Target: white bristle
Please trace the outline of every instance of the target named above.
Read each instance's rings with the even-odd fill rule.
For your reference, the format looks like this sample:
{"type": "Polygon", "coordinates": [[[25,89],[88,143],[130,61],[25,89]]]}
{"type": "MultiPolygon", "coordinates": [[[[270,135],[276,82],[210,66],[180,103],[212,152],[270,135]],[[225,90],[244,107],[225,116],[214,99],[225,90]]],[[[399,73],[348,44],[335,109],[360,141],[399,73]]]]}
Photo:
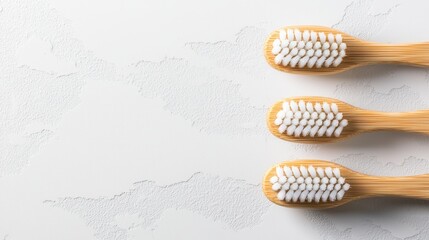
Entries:
{"type": "Polygon", "coordinates": [[[282,49],[281,46],[274,46],[272,50],[272,54],[276,55],[280,53],[282,49]]]}
{"type": "Polygon", "coordinates": [[[277,190],[281,189],[282,184],[281,186],[281,184],[277,182],[278,183],[274,183],[272,186],[272,189],[275,191],[279,191],[277,190]]]}
{"type": "MultiPolygon", "coordinates": [[[[310,115],[311,116],[309,111],[305,111],[303,115],[301,116],[305,119],[310,119],[310,115]]],[[[308,104],[307,105],[308,107],[308,104]]]]}
{"type": "Polygon", "coordinates": [[[339,183],[337,183],[334,188],[334,189],[338,191],[341,190],[342,185],[339,183]]]}
{"type": "Polygon", "coordinates": [[[330,107],[328,103],[327,102],[323,102],[322,106],[324,111],[324,112],[329,113],[330,113],[331,109],[330,111],[330,107]]]}
{"type": "Polygon", "coordinates": [[[328,42],[324,42],[326,43],[323,43],[322,47],[322,51],[323,49],[325,53],[325,50],[328,54],[329,57],[330,51],[329,52],[330,44],[328,42]]]}
{"type": "Polygon", "coordinates": [[[287,37],[289,41],[293,41],[294,39],[294,31],[291,29],[287,29],[287,37]]]}
{"type": "Polygon", "coordinates": [[[290,62],[290,66],[293,67],[295,67],[298,63],[301,58],[301,56],[297,55],[295,56],[294,56],[290,62]]]}
{"type": "Polygon", "coordinates": [[[299,197],[300,202],[305,202],[306,199],[309,192],[310,191],[307,190],[303,191],[299,197]]]}
{"type": "Polygon", "coordinates": [[[333,34],[331,33],[328,34],[328,39],[329,43],[332,43],[330,44],[334,43],[335,39],[333,34]]]}
{"type": "Polygon", "coordinates": [[[316,193],[316,191],[314,190],[310,192],[307,196],[307,202],[311,203],[313,200],[316,193]]]}
{"type": "Polygon", "coordinates": [[[318,132],[319,126],[316,126],[312,127],[312,128],[310,132],[310,135],[311,137],[315,137],[316,133],[318,132]]]}
{"type": "Polygon", "coordinates": [[[315,194],[315,198],[314,199],[316,203],[319,203],[322,196],[324,192],[325,191],[320,190],[315,194]]]}
{"type": "Polygon", "coordinates": [[[290,202],[291,201],[294,194],[294,191],[293,190],[289,190],[286,194],[285,199],[286,202],[290,202]]]}
{"type": "Polygon", "coordinates": [[[301,119],[299,123],[300,125],[304,127],[305,126],[307,125],[307,120],[305,119],[301,119]]]}
{"type": "Polygon", "coordinates": [[[338,201],[342,200],[345,193],[345,191],[343,190],[339,190],[341,191],[338,191],[337,195],[337,199],[338,201]]]}
{"type": "Polygon", "coordinates": [[[287,183],[283,184],[281,189],[284,190],[289,190],[290,188],[290,183],[289,182],[285,182],[287,183]]]}
{"type": "Polygon", "coordinates": [[[294,114],[294,118],[299,119],[301,119],[302,115],[302,112],[300,111],[296,111],[294,114]]]}
{"type": "Polygon", "coordinates": [[[280,46],[283,48],[288,48],[290,42],[288,41],[290,40],[284,39],[286,40],[281,40],[281,42],[280,46]]]}
{"type": "Polygon", "coordinates": [[[307,125],[303,130],[302,132],[302,136],[305,137],[309,135],[311,131],[311,127],[312,129],[311,125],[307,125]]]}
{"type": "Polygon", "coordinates": [[[294,136],[295,137],[300,137],[302,132],[304,128],[302,125],[300,125],[295,129],[294,136]]]}
{"type": "Polygon", "coordinates": [[[294,112],[298,111],[298,104],[294,101],[290,101],[289,104],[292,111],[294,112]]]}
{"type": "Polygon", "coordinates": [[[295,125],[290,125],[287,129],[286,131],[287,135],[291,136],[291,134],[292,136],[294,132],[296,128],[296,126],[295,125]]]}
{"type": "Polygon", "coordinates": [[[332,122],[328,119],[327,119],[323,122],[323,126],[329,127],[331,123],[332,122]]]}
{"type": "Polygon", "coordinates": [[[322,202],[327,202],[330,192],[331,191],[324,191],[322,197],[321,198],[322,202]]]}
{"type": "Polygon", "coordinates": [[[281,201],[291,202],[313,202],[311,201],[320,202],[318,201],[326,202],[328,198],[330,201],[341,200],[346,192],[350,187],[350,186],[341,175],[339,168],[324,167],[319,167],[316,169],[312,166],[307,167],[302,165],[298,167],[294,165],[290,167],[286,165],[282,167],[276,167],[276,175],[271,177],[269,181],[272,185],[272,189],[277,193],[277,199],[281,201]]]}
{"type": "Polygon", "coordinates": [[[303,41],[309,41],[310,37],[310,32],[307,30],[306,29],[303,33],[302,37],[303,39],[303,41]]]}
{"type": "Polygon", "coordinates": [[[286,112],[282,110],[280,111],[276,114],[276,117],[281,119],[285,118],[286,114],[286,112]]]}
{"type": "Polygon", "coordinates": [[[337,191],[338,190],[334,190],[330,193],[329,198],[329,200],[332,202],[336,201],[337,191]]]}
{"type": "Polygon", "coordinates": [[[289,102],[285,101],[287,102],[283,102],[282,107],[283,107],[283,111],[288,112],[286,111],[290,111],[290,109],[289,102]]]}
{"type": "Polygon", "coordinates": [[[333,62],[335,59],[333,56],[331,56],[327,59],[326,60],[324,64],[325,67],[327,67],[331,66],[333,62]]]}
{"type": "Polygon", "coordinates": [[[281,176],[278,178],[278,182],[281,184],[283,184],[287,182],[287,177],[285,176],[281,176]]]}
{"type": "Polygon", "coordinates": [[[283,119],[281,119],[277,118],[274,122],[276,126],[278,126],[282,124],[283,123],[283,119]]]}
{"type": "Polygon", "coordinates": [[[320,185],[318,183],[314,183],[313,186],[313,190],[317,191],[318,189],[319,191],[320,185]]]}
{"type": "Polygon", "coordinates": [[[300,190],[296,190],[298,191],[295,191],[292,198],[292,202],[297,202],[298,199],[302,191],[300,190]]]}
{"type": "MultiPolygon", "coordinates": [[[[290,41],[288,48],[291,49],[297,49],[297,51],[299,50],[295,47],[299,44],[298,43],[297,41],[290,41]]],[[[296,51],[296,53],[295,56],[297,53],[296,51]]]]}
{"type": "Polygon", "coordinates": [[[327,119],[329,120],[333,120],[334,118],[334,113],[333,112],[329,112],[327,115],[327,119]]]}
{"type": "Polygon", "coordinates": [[[338,57],[334,60],[333,65],[335,67],[339,66],[339,65],[342,61],[342,57],[340,57],[342,56],[338,57]]]}
{"type": "Polygon", "coordinates": [[[273,184],[279,181],[278,180],[279,178],[277,176],[273,176],[270,178],[270,182],[273,184]]]}
{"type": "Polygon", "coordinates": [[[286,118],[283,120],[283,124],[285,125],[288,126],[290,125],[292,121],[291,122],[291,118],[286,118]]]}
{"type": "Polygon", "coordinates": [[[301,69],[302,68],[307,65],[308,62],[310,58],[309,56],[305,56],[299,60],[298,65],[301,69]]]}
{"type": "Polygon", "coordinates": [[[320,42],[324,43],[326,40],[326,36],[324,32],[319,32],[319,36],[320,42]]]}
{"type": "Polygon", "coordinates": [[[317,172],[320,178],[323,178],[324,176],[324,169],[320,167],[318,167],[317,170],[317,172]]]}
{"type": "Polygon", "coordinates": [[[325,167],[325,172],[327,177],[330,178],[334,177],[333,176],[332,169],[331,167],[327,167],[326,169],[325,167]]]}
{"type": "Polygon", "coordinates": [[[334,126],[330,126],[330,128],[329,126],[326,132],[326,136],[328,137],[331,137],[335,130],[335,127],[334,126]]]}
{"type": "Polygon", "coordinates": [[[340,169],[338,168],[334,168],[332,171],[336,178],[340,178],[341,177],[340,173],[340,169]]]}
{"type": "Polygon", "coordinates": [[[278,129],[279,133],[281,133],[281,134],[285,132],[287,128],[287,125],[283,124],[281,124],[278,129]]]}
{"type": "Polygon", "coordinates": [[[280,55],[287,56],[285,55],[289,55],[287,54],[291,51],[287,48],[284,48],[280,53],[280,55]]]}
{"type": "Polygon", "coordinates": [[[324,62],[325,62],[326,58],[326,57],[323,56],[317,60],[316,63],[316,68],[321,68],[322,67],[324,62]]]}
{"type": "Polygon", "coordinates": [[[317,133],[317,135],[318,137],[322,137],[325,133],[327,129],[327,127],[323,125],[323,126],[320,127],[317,133]]]}
{"type": "Polygon", "coordinates": [[[277,168],[276,166],[276,170],[277,176],[283,176],[284,174],[283,169],[282,168],[278,166],[277,168]]]}
{"type": "MultiPolygon", "coordinates": [[[[322,43],[320,42],[316,42],[315,44],[314,42],[313,49],[315,49],[317,53],[317,49],[318,50],[320,50],[322,46],[322,43]]],[[[320,57],[319,55],[318,57],[320,57]]]]}
{"type": "Polygon", "coordinates": [[[297,126],[298,125],[300,120],[298,119],[300,118],[295,117],[292,121],[292,125],[297,126]]]}
{"type": "Polygon", "coordinates": [[[288,55],[282,59],[282,64],[283,66],[287,66],[290,62],[292,58],[292,55],[290,54],[288,55]]]}
{"type": "Polygon", "coordinates": [[[301,31],[297,29],[295,29],[294,32],[295,38],[297,41],[301,41],[302,37],[301,39],[301,31]]]}
{"type": "Polygon", "coordinates": [[[287,166],[284,166],[283,171],[284,169],[284,172],[288,178],[292,176],[293,174],[291,168],[287,166]]]}
{"type": "Polygon", "coordinates": [[[348,191],[350,187],[350,184],[346,183],[343,185],[343,189],[346,191],[348,191]]]}
{"type": "Polygon", "coordinates": [[[299,169],[295,166],[292,166],[291,168],[294,176],[297,178],[300,177],[300,173],[299,169]]]}
{"type": "Polygon", "coordinates": [[[300,166],[300,171],[302,175],[303,178],[307,178],[308,176],[308,172],[306,167],[302,166],[300,166]]]}
{"type": "Polygon", "coordinates": [[[279,32],[279,36],[280,40],[285,40],[286,38],[286,34],[287,34],[285,30],[281,29],[279,32]]]}
{"type": "Polygon", "coordinates": [[[273,41],[271,52],[275,56],[274,61],[275,65],[279,65],[302,68],[313,68],[314,66],[317,68],[334,66],[337,67],[346,55],[345,51],[347,47],[346,43],[343,42],[341,34],[336,34],[328,33],[327,37],[322,31],[318,33],[306,30],[302,32],[298,29],[286,29],[286,31],[282,29],[279,32],[278,38],[273,41]]]}
{"type": "Polygon", "coordinates": [[[282,62],[283,58],[283,55],[279,55],[281,54],[277,55],[274,59],[274,62],[278,65],[282,62]]]}
{"type": "Polygon", "coordinates": [[[341,44],[342,42],[342,35],[340,34],[336,34],[335,38],[337,43],[337,44],[341,44]]]}
{"type": "Polygon", "coordinates": [[[322,177],[321,182],[323,184],[328,184],[329,182],[329,178],[327,177],[322,177]]]}
{"type": "Polygon", "coordinates": [[[282,191],[279,191],[277,195],[277,199],[282,201],[283,200],[284,200],[286,195],[286,191],[284,190],[280,190],[282,191]]]}
{"type": "Polygon", "coordinates": [[[306,110],[306,106],[305,101],[301,100],[298,102],[298,105],[301,112],[305,112],[306,110]]]}

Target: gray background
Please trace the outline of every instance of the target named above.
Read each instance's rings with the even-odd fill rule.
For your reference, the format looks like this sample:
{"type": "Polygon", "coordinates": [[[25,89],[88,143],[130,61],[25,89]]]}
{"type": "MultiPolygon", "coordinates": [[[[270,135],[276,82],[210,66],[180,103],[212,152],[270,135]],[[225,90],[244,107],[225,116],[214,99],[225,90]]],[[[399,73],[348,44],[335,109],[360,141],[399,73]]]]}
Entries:
{"type": "Polygon", "coordinates": [[[187,0],[182,1],[28,0],[0,0],[0,238],[11,240],[36,239],[104,239],[108,240],[141,239],[266,239],[271,238],[318,239],[426,239],[429,231],[429,204],[423,201],[388,199],[377,199],[361,201],[330,211],[311,211],[287,209],[270,204],[262,194],[260,183],[265,170],[279,161],[301,158],[324,159],[334,161],[361,172],[382,175],[409,175],[429,172],[429,137],[414,134],[384,133],[363,134],[337,144],[319,145],[302,145],[285,142],[275,138],[266,130],[265,115],[268,107],[276,101],[289,96],[316,95],[336,98],[363,108],[388,111],[404,111],[429,108],[429,70],[400,66],[372,66],[353,70],[336,76],[314,77],[287,74],[273,70],[265,61],[262,52],[263,42],[270,32],[282,26],[303,24],[329,26],[366,40],[385,42],[416,42],[429,40],[427,1],[372,1],[368,0],[328,1],[209,1],[187,0]]]}

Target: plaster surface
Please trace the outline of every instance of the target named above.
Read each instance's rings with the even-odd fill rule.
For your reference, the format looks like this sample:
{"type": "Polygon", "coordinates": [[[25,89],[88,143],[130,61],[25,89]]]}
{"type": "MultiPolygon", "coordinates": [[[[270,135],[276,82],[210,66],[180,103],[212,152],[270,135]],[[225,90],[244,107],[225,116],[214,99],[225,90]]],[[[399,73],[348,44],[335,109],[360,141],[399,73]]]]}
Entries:
{"type": "Polygon", "coordinates": [[[271,104],[284,97],[306,95],[333,97],[363,108],[386,111],[408,111],[429,108],[429,69],[381,65],[355,69],[335,76],[312,77],[286,74],[270,68],[263,58],[262,45],[267,35],[273,30],[286,25],[321,25],[333,27],[368,41],[393,42],[428,41],[429,35],[422,24],[429,19],[426,1],[349,0],[343,1],[291,1],[257,2],[224,0],[205,2],[193,0],[171,1],[0,0],[0,231],[0,238],[11,240],[38,239],[99,239],[103,240],[154,239],[261,239],[287,237],[298,239],[429,239],[429,203],[422,201],[395,199],[370,199],[353,203],[331,211],[313,211],[282,208],[271,204],[262,194],[260,183],[265,171],[276,162],[295,159],[327,159],[365,173],[377,175],[407,175],[429,173],[429,136],[387,132],[364,134],[336,144],[308,145],[284,142],[272,136],[266,128],[265,115],[271,104]]]}

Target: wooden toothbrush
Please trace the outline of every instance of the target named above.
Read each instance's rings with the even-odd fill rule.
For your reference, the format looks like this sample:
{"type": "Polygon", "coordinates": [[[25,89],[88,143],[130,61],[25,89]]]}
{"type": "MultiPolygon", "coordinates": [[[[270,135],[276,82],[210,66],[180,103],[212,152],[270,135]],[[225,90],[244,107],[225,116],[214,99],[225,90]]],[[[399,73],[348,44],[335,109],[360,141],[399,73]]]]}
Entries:
{"type": "Polygon", "coordinates": [[[429,67],[429,43],[399,44],[386,44],[364,41],[334,29],[320,26],[289,26],[273,32],[268,38],[265,43],[264,50],[265,58],[271,66],[278,70],[292,73],[307,74],[332,74],[342,72],[360,66],[379,63],[389,63],[413,65],[423,67],[429,67]]]}
{"type": "Polygon", "coordinates": [[[429,174],[413,176],[397,177],[372,176],[356,172],[338,164],[326,161],[318,160],[299,160],[295,161],[287,161],[276,165],[269,169],[265,175],[263,181],[263,192],[269,200],[278,205],[287,207],[323,209],[324,208],[331,208],[345,204],[351,201],[371,197],[383,197],[387,196],[412,198],[429,200],[429,174]]]}
{"type": "Polygon", "coordinates": [[[310,97],[295,97],[287,98],[276,103],[271,107],[268,113],[267,120],[268,128],[273,135],[284,140],[302,143],[324,143],[337,141],[359,133],[376,131],[381,130],[393,130],[429,134],[429,110],[424,110],[400,113],[372,111],[358,108],[333,98],[317,97],[310,97]]]}

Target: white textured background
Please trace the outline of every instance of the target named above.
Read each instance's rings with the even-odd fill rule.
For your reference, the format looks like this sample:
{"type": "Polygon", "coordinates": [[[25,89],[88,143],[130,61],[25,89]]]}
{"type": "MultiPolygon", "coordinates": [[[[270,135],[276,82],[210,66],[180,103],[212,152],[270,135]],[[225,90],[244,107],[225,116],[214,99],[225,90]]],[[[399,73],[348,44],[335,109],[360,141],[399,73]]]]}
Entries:
{"type": "Polygon", "coordinates": [[[277,100],[288,96],[315,95],[334,97],[363,108],[390,111],[403,111],[429,108],[429,70],[399,66],[371,66],[328,77],[311,77],[286,74],[271,69],[265,61],[262,52],[262,44],[270,31],[286,25],[308,24],[330,26],[366,40],[385,42],[412,42],[429,40],[427,1],[384,0],[308,1],[209,1],[187,0],[182,1],[30,0],[0,0],[0,237],[9,240],[46,239],[160,240],[173,239],[247,239],[429,239],[429,202],[392,199],[364,200],[330,211],[311,211],[287,209],[270,204],[262,194],[260,184],[264,171],[279,161],[298,158],[328,159],[369,174],[404,175],[429,172],[429,137],[410,134],[386,133],[365,134],[337,144],[321,145],[301,145],[281,141],[272,136],[265,127],[265,115],[268,107],[277,100]]]}

